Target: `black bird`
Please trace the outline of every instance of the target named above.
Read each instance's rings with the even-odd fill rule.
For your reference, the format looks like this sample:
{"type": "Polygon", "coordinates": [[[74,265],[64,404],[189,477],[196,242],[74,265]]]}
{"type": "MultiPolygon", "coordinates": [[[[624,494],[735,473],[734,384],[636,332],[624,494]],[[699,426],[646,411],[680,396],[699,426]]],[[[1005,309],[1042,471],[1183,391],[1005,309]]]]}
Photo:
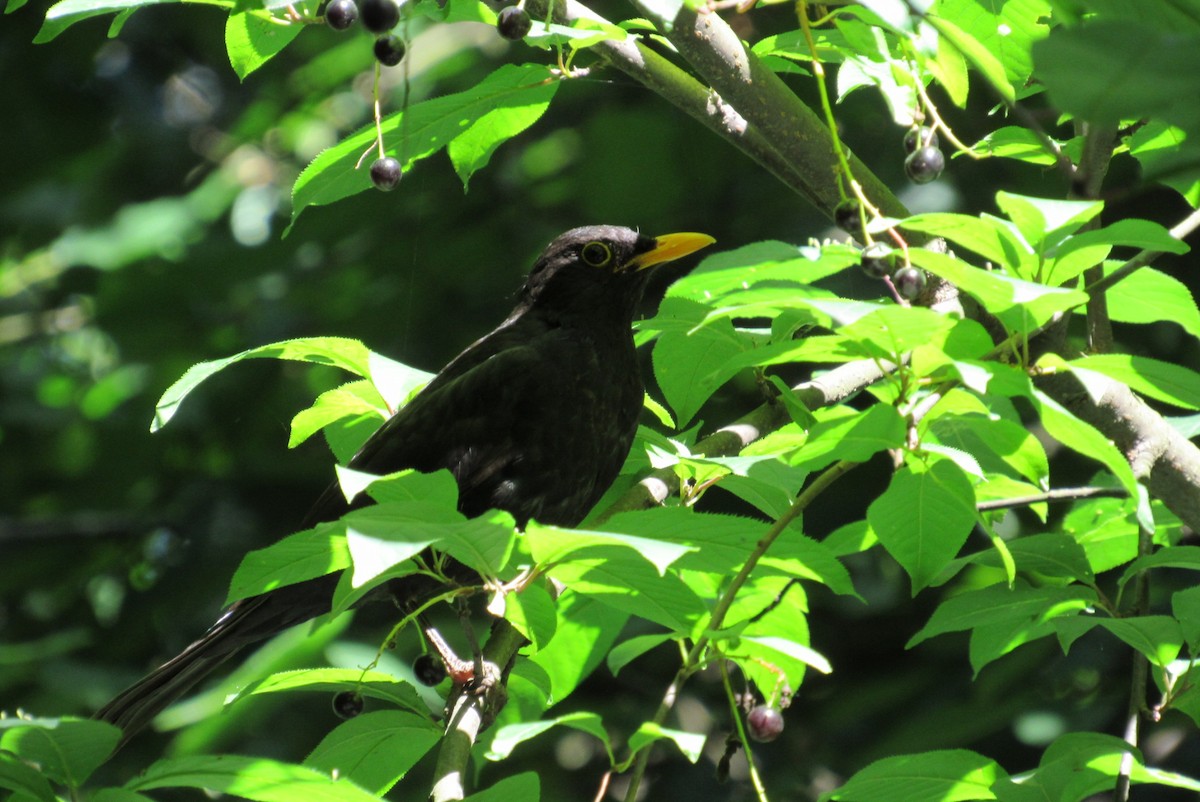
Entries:
{"type": "MultiPolygon", "coordinates": [[[[685,256],[714,242],[708,235],[685,233],[652,238],[623,227],[595,226],[572,229],[551,242],[536,261],[507,320],[456,357],[411,401],[370,437],[349,464],[357,470],[381,475],[409,468],[427,472],[449,468],[459,484],[459,511],[471,517],[493,508],[509,511],[521,527],[530,519],[561,526],[577,526],[616,477],[632,443],[644,397],[631,331],[632,318],[647,282],[646,268],[685,256]]],[[[234,604],[200,639],[107,704],[95,716],[122,727],[127,740],[167,706],[241,648],[329,611],[338,573],[279,588],[234,604]]],[[[325,492],[307,517],[306,525],[335,519],[347,510],[341,491],[334,487],[325,492]]],[[[415,592],[402,584],[399,594],[415,592]]]]}

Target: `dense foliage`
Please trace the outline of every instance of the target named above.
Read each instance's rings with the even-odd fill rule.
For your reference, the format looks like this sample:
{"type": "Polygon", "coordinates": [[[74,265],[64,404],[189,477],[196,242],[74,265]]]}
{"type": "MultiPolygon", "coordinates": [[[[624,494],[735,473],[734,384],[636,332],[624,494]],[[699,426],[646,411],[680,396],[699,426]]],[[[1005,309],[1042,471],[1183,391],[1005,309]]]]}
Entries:
{"type": "MultiPolygon", "coordinates": [[[[1195,798],[1200,695],[1190,672],[1200,650],[1200,467],[1194,259],[1185,240],[1200,223],[1200,6],[1190,0],[870,0],[841,4],[642,2],[610,9],[559,0],[498,9],[476,0],[377,0],[281,3],[62,0],[44,11],[9,0],[0,58],[31,66],[14,84],[30,115],[13,123],[0,255],[3,528],[0,781],[17,799],[133,801],[185,786],[257,800],[434,798],[510,799],[651,798],[890,800],[1073,800],[1195,798]],[[514,525],[505,513],[462,519],[449,475],[336,473],[347,496],[366,491],[380,503],[290,536],[305,502],[333,472],[314,434],[343,466],[367,434],[423,384],[434,367],[495,322],[530,255],[562,228],[599,219],[659,232],[703,229],[720,241],[636,326],[651,378],[644,424],[620,479],[580,530],[514,525]],[[177,737],[145,735],[109,759],[121,733],[83,715],[198,634],[220,604],[344,568],[337,613],[389,578],[420,569],[429,546],[471,566],[482,580],[467,602],[490,659],[520,647],[502,711],[469,752],[437,716],[452,681],[432,691],[413,681],[419,636],[367,607],[280,637],[158,721],[177,737]],[[81,119],[70,124],[53,83],[71,86],[81,119]]],[[[437,606],[444,633],[466,648],[454,609],[437,606]]]]}

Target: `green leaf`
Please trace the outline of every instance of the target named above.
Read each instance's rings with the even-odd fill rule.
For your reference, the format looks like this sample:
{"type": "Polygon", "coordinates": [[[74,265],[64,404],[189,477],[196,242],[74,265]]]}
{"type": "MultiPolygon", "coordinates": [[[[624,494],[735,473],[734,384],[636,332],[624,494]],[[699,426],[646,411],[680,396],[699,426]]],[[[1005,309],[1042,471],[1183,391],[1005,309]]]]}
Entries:
{"type": "Polygon", "coordinates": [[[1155,666],[1165,668],[1178,657],[1184,642],[1182,631],[1178,621],[1164,614],[1116,619],[1111,618],[1083,617],[1055,620],[1054,625],[1058,631],[1064,652],[1081,636],[1097,626],[1106,629],[1118,638],[1145,656],[1155,666]]]}
{"type": "Polygon", "coordinates": [[[1101,573],[1133,560],[1137,555],[1138,528],[1131,515],[1132,502],[1126,499],[1106,498],[1097,498],[1083,501],[1073,505],[1061,523],[1062,531],[1076,540],[1084,549],[1090,566],[1095,573],[1101,573]]]}
{"type": "Polygon", "coordinates": [[[808,439],[788,460],[794,465],[812,471],[819,470],[839,460],[858,462],[864,461],[880,451],[902,446],[906,430],[904,421],[894,407],[878,404],[870,407],[865,412],[832,420],[826,419],[820,421],[810,429],[808,439]]]}
{"type": "Polygon", "coordinates": [[[458,499],[458,485],[452,473],[445,469],[427,473],[411,469],[407,469],[393,474],[377,478],[367,486],[367,493],[378,503],[401,502],[421,502],[442,507],[448,510],[457,509],[458,499]]]}
{"type": "Polygon", "coordinates": [[[810,293],[830,298],[830,292],[809,287],[812,283],[839,272],[861,260],[858,250],[846,245],[831,244],[820,247],[794,245],[769,239],[707,256],[686,276],[674,282],[667,292],[667,298],[687,300],[717,309],[740,306],[744,303],[745,293],[762,284],[786,288],[802,297],[810,293]]]}
{"type": "MultiPolygon", "coordinates": [[[[106,761],[121,739],[120,729],[105,722],[66,717],[62,718],[0,718],[0,753],[11,753],[26,764],[37,765],[42,774],[55,782],[74,789],[81,787],[94,770],[106,761]]],[[[34,782],[21,770],[6,763],[0,773],[19,784],[12,790],[27,790],[42,799],[41,783],[34,782]]]]}
{"type": "Polygon", "coordinates": [[[622,611],[661,625],[674,632],[690,632],[695,623],[706,611],[705,603],[672,572],[661,576],[647,560],[631,548],[609,545],[598,545],[572,554],[569,561],[559,562],[546,572],[577,593],[585,594],[622,611]]]}
{"type": "Polygon", "coordinates": [[[914,247],[910,252],[913,263],[939,276],[975,298],[990,312],[1000,318],[1008,328],[1017,331],[1029,331],[1047,322],[1056,314],[1085,304],[1089,297],[1081,290],[1052,287],[1011,277],[997,272],[981,270],[953,257],[914,247]]]}
{"type": "Polygon", "coordinates": [[[997,264],[1005,266],[1014,271],[1031,261],[1033,254],[1028,244],[1018,240],[1002,221],[986,216],[979,217],[954,213],[927,213],[910,216],[899,222],[901,228],[944,238],[997,264]]]}
{"type": "MultiPolygon", "coordinates": [[[[1082,546],[1069,536],[1057,533],[1044,533],[1024,536],[1007,542],[1007,547],[1020,571],[1050,577],[1065,578],[1087,583],[1094,583],[1094,573],[1088,561],[1086,553],[1082,546]]],[[[999,566],[999,559],[994,550],[989,549],[970,559],[977,564],[999,566]]]]}
{"type": "Polygon", "coordinates": [[[1151,398],[1191,410],[1200,409],[1200,374],[1182,366],[1147,357],[1122,354],[1095,354],[1067,363],[1072,367],[1095,371],[1125,384],[1135,391],[1151,398]]]}
{"type": "Polygon", "coordinates": [[[985,75],[988,82],[1005,100],[1012,102],[1016,99],[1015,92],[1005,73],[1004,65],[976,38],[946,18],[929,16],[925,17],[956,49],[960,51],[969,63],[985,75]]]}
{"type": "Polygon", "coordinates": [[[344,516],[347,547],[354,567],[351,586],[356,589],[364,589],[395,566],[403,563],[430,546],[446,552],[486,576],[495,576],[511,552],[515,536],[511,514],[497,511],[467,520],[451,506],[420,501],[391,501],[352,511],[344,516]]]}
{"type": "Polygon", "coordinates": [[[852,347],[860,351],[862,356],[898,362],[905,354],[913,349],[942,337],[954,327],[956,321],[949,316],[924,307],[895,305],[881,308],[839,329],[841,336],[851,339],[852,347]]]}
{"type": "Polygon", "coordinates": [[[1200,116],[1191,100],[1196,91],[1195,77],[1200,71],[1200,37],[1177,30],[1165,30],[1137,20],[1120,20],[1100,18],[1081,26],[1059,27],[1034,47],[1037,76],[1045,85],[1051,101],[1061,110],[1089,122],[1116,126],[1122,121],[1150,117],[1163,119],[1193,129],[1200,116]]]}
{"type": "Polygon", "coordinates": [[[1118,245],[1178,254],[1190,252],[1190,245],[1171,234],[1169,229],[1155,222],[1143,219],[1130,218],[1117,221],[1104,227],[1075,234],[1061,243],[1056,255],[1060,257],[1073,250],[1098,244],[1118,245]]]}
{"type": "MultiPolygon", "coordinates": [[[[546,76],[543,84],[526,88],[520,103],[502,103],[481,114],[450,142],[447,149],[448,155],[462,183],[465,191],[472,175],[487,165],[493,152],[505,142],[521,133],[538,121],[547,110],[558,86],[557,80],[546,76]]],[[[596,42],[615,37],[600,34],[594,36],[596,42]]],[[[625,33],[619,29],[615,29],[623,39],[625,33]]]]}
{"type": "Polygon", "coordinates": [[[157,432],[175,415],[184,398],[203,381],[228,366],[247,359],[268,358],[299,361],[339,367],[363,377],[369,376],[368,349],[358,340],[333,337],[293,339],[252,348],[226,358],[198,363],[190,368],[164,392],[157,404],[150,432],[157,432]]]}
{"type": "Polygon", "coordinates": [[[630,752],[629,765],[640,750],[659,740],[668,740],[675,744],[683,755],[692,763],[696,763],[701,756],[706,739],[705,735],[698,733],[690,733],[678,730],[666,728],[653,722],[647,721],[642,724],[629,739],[628,748],[630,752]]]}
{"type": "Polygon", "coordinates": [[[625,625],[628,614],[590,597],[566,590],[558,598],[556,608],[558,618],[554,637],[547,646],[531,656],[530,662],[540,667],[549,679],[550,687],[549,703],[557,703],[567,698],[584,678],[588,676],[601,664],[625,625]]]}
{"type": "Polygon", "coordinates": [[[1188,132],[1159,120],[1151,120],[1135,131],[1128,141],[1130,154],[1141,164],[1144,182],[1155,182],[1176,189],[1193,208],[1200,206],[1200,144],[1195,136],[1189,137],[1188,132]]]}
{"type": "Polygon", "coordinates": [[[247,76],[277,54],[293,40],[304,26],[275,17],[267,10],[232,10],[226,22],[225,35],[226,47],[231,65],[239,78],[244,81],[247,76]]]}
{"type": "Polygon", "coordinates": [[[971,484],[959,467],[946,460],[941,460],[919,474],[907,468],[896,471],[887,490],[872,502],[867,513],[867,520],[888,552],[897,560],[910,576],[914,594],[932,582],[937,575],[958,553],[975,523],[975,501],[971,484]]]}
{"type": "Polygon", "coordinates": [[[1034,588],[1019,586],[1010,588],[1002,583],[975,590],[970,590],[948,598],[939,605],[923,628],[908,641],[905,648],[911,648],[929,638],[950,632],[969,630],[990,625],[1014,623],[1029,627],[1063,616],[1073,616],[1095,604],[1097,600],[1096,593],[1089,588],[1079,586],[1034,588]]]}
{"type": "Polygon", "coordinates": [[[390,415],[381,396],[369,380],[352,382],[322,393],[310,407],[298,413],[292,418],[288,447],[293,448],[301,444],[318,431],[338,420],[349,417],[374,416],[384,420],[390,415]]]}
{"type": "Polygon", "coordinates": [[[370,380],[386,403],[389,410],[395,410],[401,407],[433,378],[435,374],[415,368],[372,351],[368,355],[368,362],[370,373],[370,380]]]}
{"type": "Polygon", "coordinates": [[[342,528],[338,523],[322,523],[315,527],[286,537],[269,546],[247,553],[234,574],[225,604],[229,605],[238,600],[347,568],[352,563],[342,528]]]}
{"type": "Polygon", "coordinates": [[[535,772],[525,772],[499,780],[488,788],[472,794],[465,798],[463,802],[510,802],[515,799],[524,802],[537,802],[540,798],[540,782],[539,775],[535,772]]]}
{"type": "Polygon", "coordinates": [[[1185,641],[1193,652],[1200,648],[1200,584],[1173,593],[1171,597],[1171,605],[1172,613],[1179,623],[1185,641]]]}
{"type": "MultiPolygon", "coordinates": [[[[678,426],[687,426],[708,398],[736,373],[737,368],[729,369],[729,360],[745,349],[746,345],[728,320],[720,320],[687,332],[667,331],[661,334],[655,344],[652,358],[656,380],[667,402],[674,412],[678,426]]],[[[670,310],[681,310],[688,302],[677,299],[664,304],[670,310]]],[[[708,310],[691,303],[690,316],[701,317],[708,310]]]]}
{"type": "Polygon", "coordinates": [[[1200,571],[1200,546],[1183,545],[1165,547],[1143,556],[1135,560],[1126,568],[1118,582],[1118,588],[1122,588],[1140,572],[1154,568],[1165,566],[1169,567],[1200,571]]]}
{"type": "Polygon", "coordinates": [[[1040,441],[1023,426],[1011,421],[972,414],[936,415],[928,423],[928,430],[941,444],[967,452],[977,459],[985,471],[1008,473],[1013,472],[1028,479],[1037,486],[1044,487],[1049,475],[1048,459],[1040,441]]]}
{"type": "Polygon", "coordinates": [[[44,23],[34,39],[34,43],[44,43],[52,40],[69,27],[84,20],[97,16],[118,12],[129,11],[140,7],[170,3],[187,2],[226,8],[232,8],[234,4],[233,0],[61,0],[47,10],[44,23]]]}
{"type": "Polygon", "coordinates": [[[228,702],[232,702],[250,695],[296,691],[315,692],[330,695],[345,691],[357,692],[366,697],[380,700],[420,715],[428,714],[428,708],[411,684],[398,680],[389,674],[377,671],[365,671],[355,668],[318,668],[278,672],[242,687],[228,702]]]}
{"type": "Polygon", "coordinates": [[[155,802],[150,797],[120,788],[115,788],[110,787],[100,789],[89,797],[91,802],[155,802]]]}
{"type": "MultiPolygon", "coordinates": [[[[456,170],[467,176],[485,164],[495,148],[509,132],[533,122],[554,96],[559,83],[542,64],[502,65],[486,78],[465,91],[424,101],[383,118],[381,126],[386,152],[399,160],[405,172],[417,161],[435,153],[461,136],[467,137],[455,161],[456,170]],[[530,108],[539,110],[536,116],[529,115],[530,108]]],[[[366,169],[359,169],[359,160],[376,139],[376,126],[372,124],[321,153],[298,177],[293,188],[293,222],[308,206],[328,204],[370,188],[371,182],[366,169]]]]}
{"type": "MultiPolygon", "coordinates": [[[[1152,267],[1143,267],[1116,284],[1107,291],[1110,317],[1115,321],[1125,323],[1157,324],[1166,321],[1176,323],[1196,338],[1200,338],[1200,313],[1190,290],[1183,282],[1152,267]]],[[[1111,272],[1111,266],[1106,265],[1106,272],[1111,272]]]]}
{"type": "MultiPolygon", "coordinates": [[[[38,770],[11,754],[0,752],[0,788],[10,789],[20,795],[45,802],[54,802],[58,800],[45,776],[38,770]]],[[[21,796],[14,796],[18,800],[21,796]]]]}
{"type": "Polygon", "coordinates": [[[1026,82],[1033,66],[1031,48],[1034,42],[1047,36],[1053,3],[1042,0],[1010,0],[981,3],[976,0],[938,0],[932,10],[940,16],[954,21],[1002,64],[1005,74],[1014,85],[1026,82]]]}
{"type": "MultiPolygon", "coordinates": [[[[790,659],[816,669],[822,673],[828,674],[832,672],[832,666],[826,657],[805,644],[772,635],[755,637],[743,635],[739,640],[741,644],[754,644],[761,647],[767,652],[785,656],[790,659]]],[[[773,662],[779,663],[777,655],[773,662]]]]}
{"type": "Polygon", "coordinates": [[[496,732],[486,754],[487,760],[498,761],[507,758],[517,746],[557,726],[564,726],[593,735],[603,744],[611,762],[613,758],[610,740],[599,715],[589,711],[581,711],[560,716],[554,719],[506,725],[496,732]]]}
{"type": "Polygon", "coordinates": [[[973,152],[985,155],[1012,159],[1041,166],[1052,166],[1057,162],[1054,154],[1050,153],[1031,129],[1018,126],[1005,126],[992,132],[970,147],[973,152]]]}
{"type": "Polygon", "coordinates": [[[969,90],[969,79],[967,63],[961,52],[944,38],[938,37],[936,57],[924,60],[924,65],[947,93],[953,103],[960,108],[965,108],[969,90]]]}
{"type": "Polygon", "coordinates": [[[504,616],[532,645],[535,651],[542,648],[553,638],[557,623],[554,600],[541,584],[529,584],[518,593],[508,594],[505,598],[505,611],[504,616]]]}
{"type": "Polygon", "coordinates": [[[965,802],[969,800],[989,800],[997,798],[990,788],[996,783],[1007,778],[1005,772],[992,760],[968,750],[938,750],[910,755],[901,755],[878,760],[853,775],[839,788],[822,796],[820,800],[845,800],[849,802],[911,802],[915,800],[938,800],[942,802],[965,802]]]}
{"type": "Polygon", "coordinates": [[[617,532],[559,528],[531,522],[525,529],[526,541],[535,560],[544,565],[552,565],[571,558],[574,554],[598,547],[619,547],[653,565],[660,575],[664,574],[667,568],[689,552],[697,550],[692,546],[667,540],[628,535],[617,532]]]}
{"type": "Polygon", "coordinates": [[[672,640],[672,635],[665,633],[638,636],[627,639],[610,651],[607,657],[606,662],[611,673],[616,677],[623,667],[640,656],[662,644],[672,640]]]}
{"type": "Polygon", "coordinates": [[[1137,497],[1137,484],[1127,460],[1110,440],[1089,424],[1074,416],[1053,399],[1035,387],[1033,399],[1043,425],[1049,435],[1067,447],[1100,462],[1108,468],[1131,496],[1137,497]]]}
{"type": "Polygon", "coordinates": [[[302,798],[306,802],[378,802],[378,797],[345,780],[332,778],[327,774],[305,767],[264,758],[219,755],[215,756],[194,756],[164,759],[151,764],[145,771],[124,786],[130,791],[146,791],[162,788],[189,787],[235,795],[256,802],[293,802],[302,798]]]}
{"type": "Polygon", "coordinates": [[[385,794],[441,739],[442,730],[427,717],[405,711],[381,710],[367,712],[343,722],[325,736],[304,761],[304,765],[354,784],[374,794],[385,794]]]}
{"type": "Polygon", "coordinates": [[[1127,753],[1133,754],[1135,765],[1140,765],[1142,761],[1140,752],[1121,739],[1100,733],[1081,733],[1063,734],[1045,750],[1038,767],[1025,782],[1039,793],[1038,799],[1055,800],[1081,800],[1094,794],[1112,790],[1114,780],[1127,753]]]}

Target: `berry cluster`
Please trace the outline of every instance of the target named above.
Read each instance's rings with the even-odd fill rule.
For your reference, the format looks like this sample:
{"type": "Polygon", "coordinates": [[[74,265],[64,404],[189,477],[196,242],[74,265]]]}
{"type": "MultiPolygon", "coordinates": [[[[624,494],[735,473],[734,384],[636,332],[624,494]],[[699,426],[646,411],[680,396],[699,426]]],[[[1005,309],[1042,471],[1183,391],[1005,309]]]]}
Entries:
{"type": "MultiPolygon", "coordinates": [[[[373,51],[376,60],[385,67],[397,66],[403,59],[407,50],[403,39],[391,33],[400,20],[400,8],[396,0],[329,0],[324,9],[324,21],[334,30],[345,31],[361,18],[363,26],[375,36],[373,51]]],[[[531,30],[532,22],[528,13],[517,4],[502,8],[497,17],[497,30],[504,38],[515,41],[523,39],[531,30]]],[[[391,191],[397,187],[402,177],[402,166],[396,158],[381,156],[372,163],[369,171],[373,186],[382,191],[391,191]]]]}
{"type": "Polygon", "coordinates": [[[904,135],[904,146],[907,156],[905,160],[905,171],[910,180],[919,184],[929,183],[938,178],[945,167],[945,158],[939,147],[939,138],[933,129],[923,126],[915,126],[904,135]]]}
{"type": "MultiPolygon", "coordinates": [[[[916,300],[926,286],[926,273],[908,263],[896,268],[897,252],[882,242],[871,242],[861,251],[860,266],[869,277],[880,279],[889,277],[898,294],[903,298],[910,301],[916,300]]],[[[843,230],[858,239],[867,239],[863,223],[864,216],[861,204],[855,197],[841,202],[834,212],[835,223],[843,230]]]]}
{"type": "Polygon", "coordinates": [[[374,55],[379,62],[386,66],[394,66],[402,60],[405,53],[405,43],[398,37],[390,33],[400,20],[400,9],[395,0],[336,0],[330,0],[325,9],[324,16],[326,23],[335,30],[343,31],[348,29],[361,18],[363,26],[377,37],[374,44],[374,55]]]}
{"type": "MultiPolygon", "coordinates": [[[[380,64],[390,67],[399,64],[406,52],[404,41],[390,32],[400,21],[400,9],[395,0],[330,0],[324,11],[324,20],[334,30],[345,31],[361,18],[363,26],[376,36],[373,47],[374,56],[380,64]]],[[[402,169],[399,161],[391,157],[381,157],[373,162],[370,168],[370,175],[374,186],[382,191],[390,191],[398,185],[402,176],[402,169]]]]}

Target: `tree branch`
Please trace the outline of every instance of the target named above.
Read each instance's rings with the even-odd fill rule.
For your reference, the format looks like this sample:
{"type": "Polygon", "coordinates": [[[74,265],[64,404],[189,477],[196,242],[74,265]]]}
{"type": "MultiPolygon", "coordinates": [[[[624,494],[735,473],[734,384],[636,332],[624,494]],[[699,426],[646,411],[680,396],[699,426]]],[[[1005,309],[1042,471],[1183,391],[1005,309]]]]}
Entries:
{"type": "Polygon", "coordinates": [[[477,679],[473,687],[456,687],[447,700],[447,729],[439,750],[435,769],[434,782],[430,795],[431,802],[455,802],[466,797],[466,777],[471,750],[480,734],[490,725],[506,700],[506,684],[509,672],[518,651],[525,642],[523,636],[505,620],[501,619],[494,624],[491,635],[482,651],[482,661],[485,677],[477,679]]]}
{"type": "MultiPolygon", "coordinates": [[[[800,100],[777,75],[748,50],[727,23],[716,12],[697,13],[683,5],[672,20],[658,15],[656,7],[641,0],[634,0],[635,9],[667,30],[668,38],[702,78],[767,139],[778,153],[803,176],[796,190],[829,216],[841,199],[834,173],[837,162],[831,134],[817,114],[800,100]]],[[[887,217],[905,217],[909,212],[887,186],[867,167],[851,154],[847,153],[854,179],[859,182],[866,196],[887,217]]]]}
{"type": "Polygon", "coordinates": [[[1074,415],[1094,426],[1119,448],[1130,463],[1135,476],[1146,481],[1151,492],[1188,526],[1200,532],[1200,450],[1177,431],[1125,385],[1114,380],[1097,377],[1090,394],[1071,373],[1043,377],[1037,381],[1039,386],[1074,415]]]}
{"type": "MultiPolygon", "coordinates": [[[[800,192],[804,184],[804,174],[778,152],[756,126],[749,123],[731,106],[692,76],[632,36],[623,41],[606,40],[590,48],[609,65],[623,72],[700,122],[745,154],[794,191],[800,192]]],[[[555,0],[553,9],[555,22],[568,25],[579,19],[588,19],[608,23],[605,19],[575,0],[555,0]]],[[[546,18],[548,0],[528,0],[526,8],[535,18],[546,18]]]]}

